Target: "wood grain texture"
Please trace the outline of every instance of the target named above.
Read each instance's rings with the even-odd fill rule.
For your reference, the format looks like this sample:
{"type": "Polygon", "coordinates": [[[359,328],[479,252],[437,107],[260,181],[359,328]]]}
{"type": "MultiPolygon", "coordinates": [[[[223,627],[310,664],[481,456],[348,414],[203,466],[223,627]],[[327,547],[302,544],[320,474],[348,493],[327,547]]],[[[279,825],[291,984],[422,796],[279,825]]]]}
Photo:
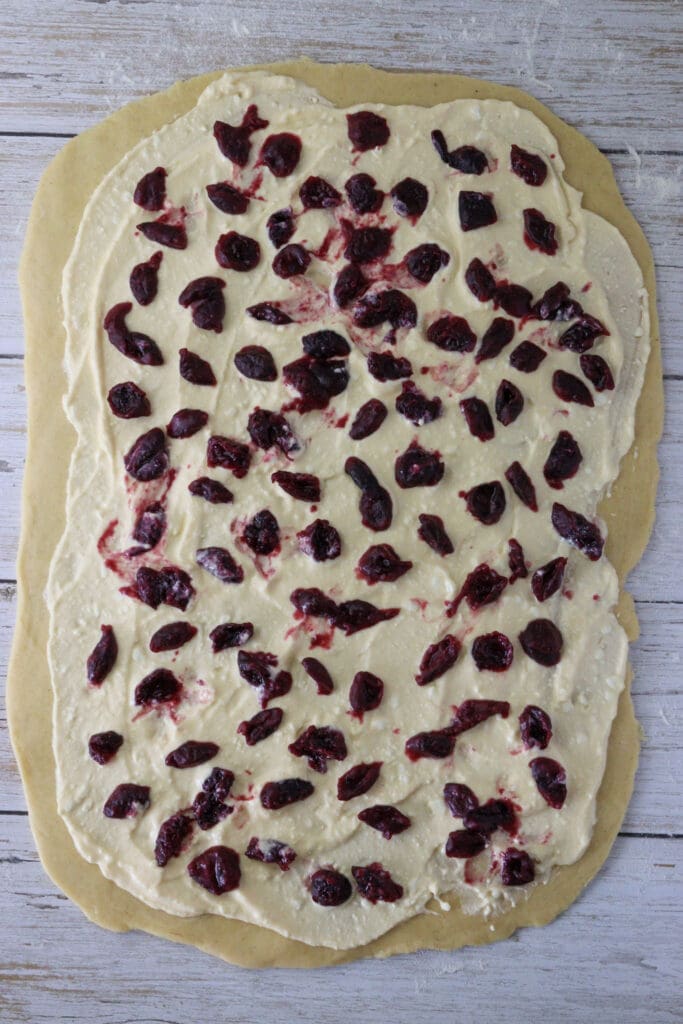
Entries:
{"type": "Polygon", "coordinates": [[[683,702],[680,655],[683,632],[683,562],[679,552],[680,482],[683,478],[683,258],[680,245],[683,166],[683,127],[679,114],[682,11],[678,0],[491,0],[454,3],[352,0],[324,6],[315,0],[183,0],[7,0],[0,8],[0,670],[4,678],[14,614],[14,562],[18,533],[19,489],[25,442],[20,306],[14,277],[31,198],[40,174],[66,137],[82,130],[133,98],[215,67],[301,56],[326,61],[359,60],[385,67],[458,71],[526,88],[609,153],[622,192],[652,245],[657,269],[667,400],[657,524],[646,556],[629,579],[641,626],[641,638],[632,648],[635,708],[645,735],[635,794],[613,854],[585,896],[547,930],[523,932],[499,946],[354,964],[324,972],[243,972],[189,949],[137,934],[113,935],[97,929],[47,881],[35,853],[0,700],[0,903],[5,925],[0,932],[0,1020],[10,1023],[66,1020],[112,1024],[296,1021],[337,1024],[389,1019],[398,1024],[464,1020],[545,1022],[670,1023],[683,1017],[680,956],[683,916],[682,852],[683,828],[681,804],[683,702]]]}

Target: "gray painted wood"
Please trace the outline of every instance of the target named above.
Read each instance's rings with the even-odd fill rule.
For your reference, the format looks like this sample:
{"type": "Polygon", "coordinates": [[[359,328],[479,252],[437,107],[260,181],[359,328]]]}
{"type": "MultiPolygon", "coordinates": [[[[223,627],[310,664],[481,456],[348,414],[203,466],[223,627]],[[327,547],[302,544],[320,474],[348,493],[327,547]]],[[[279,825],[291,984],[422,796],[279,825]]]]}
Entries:
{"type": "Polygon", "coordinates": [[[680,661],[683,632],[683,562],[678,541],[683,429],[683,257],[680,244],[683,138],[680,115],[682,10],[677,0],[572,0],[466,0],[456,3],[350,0],[325,6],[314,0],[183,0],[9,0],[0,10],[0,673],[4,678],[15,609],[14,562],[19,526],[19,491],[25,444],[25,413],[21,355],[23,348],[16,266],[30,201],[41,172],[64,141],[130,100],[211,68],[303,56],[326,61],[359,60],[390,68],[458,71],[527,88],[609,153],[621,190],[652,244],[657,266],[667,397],[657,524],[647,554],[630,578],[643,634],[632,650],[635,707],[645,734],[635,793],[620,836],[604,869],[582,898],[553,925],[488,949],[416,954],[386,962],[359,963],[325,972],[243,972],[192,950],[143,935],[115,935],[98,930],[46,879],[31,840],[21,788],[9,745],[3,698],[0,702],[0,940],[0,1021],[37,1023],[63,1020],[117,1024],[300,1021],[304,1024],[349,1024],[390,1019],[398,1024],[444,1021],[611,1022],[665,1024],[683,1019],[680,955],[683,911],[681,802],[683,702],[680,661]]]}

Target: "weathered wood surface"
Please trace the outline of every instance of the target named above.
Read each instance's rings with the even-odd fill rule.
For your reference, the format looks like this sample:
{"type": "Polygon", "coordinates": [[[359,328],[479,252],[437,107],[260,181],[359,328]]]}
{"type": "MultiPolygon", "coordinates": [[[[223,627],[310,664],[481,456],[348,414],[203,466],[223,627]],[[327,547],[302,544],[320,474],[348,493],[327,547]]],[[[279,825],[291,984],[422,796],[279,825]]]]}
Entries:
{"type": "Polygon", "coordinates": [[[242,972],[192,950],[141,935],[116,936],[96,929],[45,877],[31,841],[23,795],[11,752],[2,697],[0,711],[0,1021],[37,1023],[63,1020],[117,1024],[297,1021],[330,1024],[388,1020],[401,1024],[476,1019],[579,1024],[597,1018],[608,1024],[666,1024],[683,1019],[680,955],[683,914],[681,793],[683,706],[680,654],[683,635],[683,560],[680,553],[680,483],[683,478],[683,259],[680,242],[683,177],[683,124],[680,117],[682,8],[676,0],[500,0],[347,2],[325,5],[316,0],[183,0],[6,0],[0,9],[0,672],[4,678],[15,609],[14,563],[19,527],[19,490],[25,443],[22,334],[16,267],[32,194],[42,171],[64,141],[132,99],[211,68],[304,56],[325,61],[358,60],[388,68],[456,71],[526,88],[586,134],[610,156],[623,195],[649,237],[656,258],[667,399],[657,526],[645,557],[629,579],[643,633],[632,649],[635,706],[645,734],[634,797],[612,856],[586,894],[555,924],[490,949],[418,954],[384,963],[360,963],[326,972],[242,972]]]}

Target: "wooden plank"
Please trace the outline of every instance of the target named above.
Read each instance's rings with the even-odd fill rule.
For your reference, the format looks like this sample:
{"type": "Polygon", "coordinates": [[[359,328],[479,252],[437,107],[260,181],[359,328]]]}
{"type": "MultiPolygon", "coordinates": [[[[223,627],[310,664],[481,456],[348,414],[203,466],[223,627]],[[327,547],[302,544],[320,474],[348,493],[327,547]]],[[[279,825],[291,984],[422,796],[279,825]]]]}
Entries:
{"type": "Polygon", "coordinates": [[[683,126],[675,108],[681,73],[675,36],[676,7],[664,1],[613,0],[607,5],[584,0],[538,4],[511,3],[506,0],[450,5],[428,0],[411,9],[400,0],[387,0],[370,8],[360,0],[323,6],[316,0],[282,4],[268,0],[168,4],[162,0],[128,3],[22,0],[5,6],[0,21],[5,99],[0,117],[0,130],[78,132],[129,100],[170,86],[175,80],[225,66],[277,60],[301,55],[324,61],[364,61],[387,68],[456,71],[527,88],[573,123],[583,126],[599,145],[620,149],[626,142],[647,149],[683,150],[683,126]]]}
{"type": "MultiPolygon", "coordinates": [[[[634,794],[623,828],[625,832],[664,834],[683,833],[683,815],[680,805],[680,780],[683,776],[683,750],[679,741],[683,728],[683,695],[680,691],[680,672],[672,672],[672,661],[678,666],[678,650],[683,632],[683,604],[637,604],[643,637],[632,648],[632,658],[635,674],[633,690],[636,713],[643,728],[643,750],[634,794]]],[[[10,747],[3,694],[0,698],[0,811],[22,811],[25,807],[21,785],[10,747]]],[[[15,586],[0,586],[0,675],[5,676],[15,610],[15,586]]]]}
{"type": "Polygon", "coordinates": [[[301,973],[290,970],[249,972],[223,964],[198,951],[135,933],[119,935],[96,929],[46,878],[35,855],[26,818],[0,818],[0,887],[4,895],[4,916],[13,926],[0,930],[0,1002],[5,1020],[52,1024],[57,1020],[93,1021],[93,1006],[98,1024],[180,1024],[203,1024],[214,1019],[251,1024],[278,1020],[314,1024],[363,1024],[389,1015],[394,1024],[421,1024],[434,1018],[448,1022],[473,1019],[488,1024],[499,1019],[503,1004],[505,1020],[565,1024],[598,1019],[609,1024],[673,1024],[680,1019],[679,943],[683,913],[682,843],[666,839],[618,838],[608,865],[569,911],[547,928],[525,930],[508,943],[447,953],[424,953],[383,962],[363,961],[333,969],[301,973]]]}

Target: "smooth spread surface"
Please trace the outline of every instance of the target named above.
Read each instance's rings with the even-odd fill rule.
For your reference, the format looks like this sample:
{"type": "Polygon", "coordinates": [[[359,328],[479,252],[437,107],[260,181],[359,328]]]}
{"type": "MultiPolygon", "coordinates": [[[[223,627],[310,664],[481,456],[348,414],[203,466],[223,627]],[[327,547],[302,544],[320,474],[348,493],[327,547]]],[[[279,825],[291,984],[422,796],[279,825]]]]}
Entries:
{"type": "MultiPolygon", "coordinates": [[[[91,203],[65,281],[71,416],[82,436],[70,482],[70,525],[50,582],[55,614],[51,655],[57,681],[56,736],[62,810],[82,854],[151,905],[179,914],[220,913],[253,921],[313,943],[344,948],[361,944],[423,908],[430,895],[455,890],[467,910],[500,909],[509,898],[485,855],[465,882],[464,862],[443,857],[443,844],[454,823],[440,798],[444,782],[466,782],[485,800],[504,791],[523,808],[518,842],[537,860],[537,879],[581,856],[590,837],[609,733],[625,671],[626,639],[610,613],[617,596],[617,578],[605,558],[594,564],[559,540],[548,520],[553,499],[591,515],[632,439],[633,412],[647,353],[647,315],[641,316],[641,274],[619,234],[602,220],[580,212],[580,197],[562,181],[562,164],[555,140],[534,116],[511,105],[466,101],[447,107],[382,109],[393,131],[388,146],[351,161],[343,114],[288,80],[244,76],[215,82],[192,114],[144,143],[115,170],[91,203]],[[255,405],[276,409],[290,397],[278,383],[245,382],[231,363],[242,344],[261,343],[272,349],[279,367],[301,356],[300,337],[323,322],[276,327],[244,318],[243,309],[257,300],[293,300],[299,320],[320,303],[336,263],[314,259],[305,287],[273,276],[266,214],[296,201],[298,186],[308,174],[320,174],[340,190],[350,172],[371,172],[384,191],[409,174],[427,185],[431,203],[415,225],[394,215],[387,197],[381,219],[395,229],[388,264],[421,242],[437,242],[452,258],[427,287],[404,287],[419,309],[416,329],[399,331],[398,352],[411,360],[419,388],[443,399],[443,416],[417,428],[392,409],[401,383],[379,383],[367,374],[363,352],[380,347],[385,329],[360,331],[327,306],[324,321],[357,342],[349,361],[350,385],[323,414],[289,415],[302,447],[294,462],[259,452],[245,481],[217,471],[235,494],[235,504],[211,506],[189,496],[186,483],[205,472],[205,442],[210,433],[246,438],[246,418],[255,405]],[[122,455],[142,430],[167,423],[176,408],[206,408],[210,426],[191,439],[171,442],[171,463],[180,471],[168,495],[169,532],[162,558],[191,571],[199,595],[186,614],[200,634],[177,655],[150,655],[146,642],[155,628],[179,617],[173,609],[152,610],[117,593],[121,584],[94,553],[94,539],[117,517],[114,548],[126,549],[132,518],[123,486],[122,455]],[[466,317],[479,338],[495,314],[472,297],[461,276],[473,255],[496,263],[497,273],[540,293],[561,278],[577,297],[590,281],[584,308],[610,328],[597,348],[614,372],[618,390],[597,396],[594,410],[561,402],[550,389],[551,372],[559,368],[577,372],[578,357],[551,344],[567,325],[527,324],[498,358],[475,366],[472,356],[447,356],[425,341],[424,328],[443,309],[466,317]],[[130,315],[130,326],[153,336],[165,351],[165,367],[138,368],[108,345],[99,325],[109,306],[128,299],[127,274],[157,248],[133,232],[142,215],[130,198],[137,179],[158,164],[168,167],[168,198],[188,210],[189,249],[183,254],[164,250],[158,299],[130,315]],[[304,142],[301,162],[292,178],[266,177],[247,213],[233,218],[214,209],[203,194],[204,185],[230,177],[231,167],[218,151],[210,131],[215,118],[238,124],[249,101],[278,129],[296,131],[304,142]],[[317,785],[314,797],[285,811],[266,812],[252,799],[210,832],[197,834],[187,853],[160,870],[151,856],[160,822],[189,802],[214,763],[233,769],[241,795],[256,795],[266,780],[297,775],[317,785]],[[256,747],[246,747],[234,727],[259,709],[253,692],[236,674],[234,651],[211,655],[207,632],[220,621],[246,621],[257,625],[251,649],[273,651],[295,678],[279,732],[256,747]],[[312,637],[293,621],[289,593],[296,586],[318,586],[340,598],[358,597],[402,610],[397,618],[347,638],[339,633],[322,657],[336,682],[335,694],[321,698],[299,666],[312,637]],[[481,561],[507,575],[507,540],[520,541],[532,570],[558,555],[569,556],[565,590],[540,607],[525,580],[517,580],[496,604],[473,614],[464,603],[451,621],[443,607],[481,561]],[[290,842],[299,856],[289,873],[243,859],[241,888],[218,899],[198,888],[185,873],[187,859],[217,841],[243,851],[252,833],[290,842]],[[331,862],[342,871],[380,859],[405,890],[397,904],[371,904],[357,896],[335,911],[314,906],[302,882],[311,869],[331,862]],[[498,628],[513,640],[531,618],[551,617],[564,634],[563,661],[553,670],[530,662],[516,642],[511,670],[500,674],[477,670],[469,654],[473,638],[498,628]],[[296,549],[295,533],[316,517],[273,487],[268,476],[276,467],[314,472],[324,484],[316,515],[331,520],[342,535],[342,557],[316,564],[296,549]],[[534,787],[520,742],[516,716],[529,703],[543,705],[553,720],[554,735],[547,752],[567,769],[569,796],[560,812],[547,806],[534,787]],[[402,751],[409,734],[447,725],[454,706],[474,697],[510,701],[509,719],[494,718],[458,739],[452,760],[409,762],[402,751]],[[507,511],[496,526],[484,527],[468,514],[457,492],[502,475],[512,460],[520,459],[536,484],[540,508],[532,514],[507,490],[507,511]],[[501,377],[513,380],[525,395],[524,413],[486,445],[470,435],[457,402],[474,394],[492,405],[501,377]],[[342,470],[348,453],[364,458],[393,494],[395,519],[387,533],[372,534],[359,523],[356,489],[342,470]],[[276,513],[285,539],[272,576],[258,572],[230,528],[264,506],[276,513]],[[217,273],[225,278],[228,313],[221,335],[198,331],[176,296],[196,276],[217,273]],[[153,712],[136,721],[131,691],[143,675],[163,664],[189,682],[175,721],[153,712]],[[308,770],[286,747],[308,724],[335,725],[345,733],[350,756],[323,775],[308,770]],[[439,487],[402,490],[393,483],[392,461],[413,439],[441,453],[448,469],[439,487]],[[369,588],[353,574],[358,558],[370,544],[387,542],[415,564],[401,580],[369,588]],[[218,235],[232,228],[260,240],[261,264],[247,275],[218,271],[212,252],[218,235]],[[115,671],[98,692],[86,691],[82,666],[102,622],[113,622],[121,649],[115,671]],[[546,487],[541,468],[560,426],[578,439],[585,461],[560,493],[546,487]],[[497,169],[478,178],[449,172],[431,147],[429,132],[438,126],[450,145],[479,145],[497,169]],[[464,647],[454,670],[425,688],[413,680],[423,650],[446,632],[456,633],[464,647]],[[125,780],[152,785],[152,806],[136,820],[118,822],[101,817],[101,806],[114,785],[125,780]],[[123,379],[138,381],[151,398],[152,417],[135,421],[113,420],[102,398],[109,386],[123,379]],[[464,235],[457,224],[457,192],[466,186],[494,193],[498,224],[464,235]],[[211,543],[229,547],[246,570],[245,583],[227,588],[194,565],[194,551],[211,543]],[[347,716],[349,683],[359,667],[376,672],[386,682],[383,704],[359,722],[347,716]],[[557,226],[561,246],[554,257],[528,251],[522,240],[520,209],[539,206],[557,226]],[[373,437],[354,443],[334,424],[372,395],[392,411],[373,437]],[[412,818],[412,829],[388,842],[357,821],[358,810],[376,803],[394,803],[412,818]],[[342,804],[336,800],[335,779],[353,763],[383,760],[381,779],[366,796],[342,804]],[[544,187],[532,189],[510,173],[506,161],[511,142],[545,154],[552,170],[544,187]],[[180,773],[164,767],[163,755],[187,738],[214,740],[222,749],[211,764],[180,773]],[[216,389],[196,388],[178,377],[176,351],[185,346],[210,359],[220,383],[216,389]],[[442,560],[415,537],[419,512],[441,514],[457,550],[442,560]],[[105,727],[121,732],[126,740],[114,763],[102,769],[87,758],[85,740],[105,727]],[[533,375],[509,368],[506,355],[532,332],[551,354],[533,375]],[[59,629],[60,620],[76,618],[76,634],[59,629]]],[[[308,211],[298,219],[295,241],[317,250],[336,217],[328,211],[308,211]]],[[[510,837],[496,832],[491,849],[505,849],[510,837]]]]}

